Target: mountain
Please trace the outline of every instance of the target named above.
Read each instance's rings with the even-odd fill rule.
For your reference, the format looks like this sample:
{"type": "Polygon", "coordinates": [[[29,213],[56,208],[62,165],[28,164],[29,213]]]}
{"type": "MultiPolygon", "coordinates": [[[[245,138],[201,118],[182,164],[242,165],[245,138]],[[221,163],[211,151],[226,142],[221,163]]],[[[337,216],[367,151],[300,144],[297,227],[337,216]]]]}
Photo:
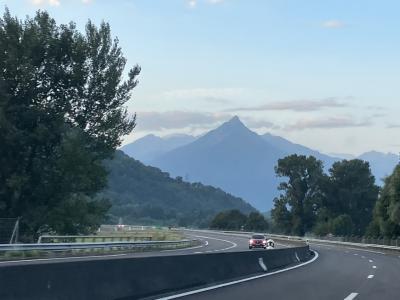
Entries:
{"type": "Polygon", "coordinates": [[[278,148],[287,155],[296,154],[300,155],[313,156],[320,160],[324,162],[325,169],[328,170],[334,162],[340,160],[340,158],[336,157],[329,156],[321,153],[317,151],[298,144],[293,143],[281,137],[273,135],[269,133],[267,133],[261,136],[269,143],[274,146],[278,148]]]}
{"type": "Polygon", "coordinates": [[[191,182],[196,181],[215,186],[244,199],[259,210],[264,211],[270,210],[273,205],[273,198],[279,195],[277,187],[281,179],[276,178],[274,170],[277,160],[291,154],[312,155],[323,161],[326,172],[336,160],[359,158],[368,161],[379,185],[383,183],[381,179],[391,173],[398,161],[398,157],[393,154],[387,154],[376,152],[369,152],[357,157],[345,154],[327,155],[277,136],[267,133],[263,135],[258,135],[247,128],[237,116],[219,127],[197,138],[190,137],[180,146],[176,146],[169,151],[160,151],[155,154],[151,153],[152,159],[144,160],[140,158],[153,149],[149,143],[143,154],[136,156],[139,160],[168,172],[173,176],[180,176],[191,182]]]}
{"type": "Polygon", "coordinates": [[[116,151],[114,159],[104,162],[109,173],[108,180],[108,187],[100,196],[110,199],[112,204],[110,211],[110,221],[116,224],[121,216],[124,223],[137,224],[207,227],[212,218],[219,212],[232,209],[237,209],[247,214],[255,210],[252,206],[241,199],[225,192],[220,189],[198,183],[183,182],[181,178],[173,179],[167,174],[154,167],[145,166],[140,162],[129,157],[120,151],[116,151]]]}
{"type": "Polygon", "coordinates": [[[262,137],[248,129],[238,118],[234,117],[216,129],[209,132],[191,143],[173,150],[155,159],[151,164],[171,173],[172,176],[183,176],[191,181],[197,181],[219,187],[228,192],[245,199],[255,207],[264,211],[271,208],[273,199],[277,194],[278,180],[275,176],[274,167],[278,159],[285,156],[285,152],[271,144],[262,137]]]}
{"type": "Polygon", "coordinates": [[[382,179],[391,174],[399,161],[399,156],[395,154],[391,153],[383,153],[375,151],[371,151],[363,154],[358,157],[358,158],[369,162],[372,172],[376,178],[377,182],[382,182],[382,179]]]}
{"type": "Polygon", "coordinates": [[[146,164],[163,154],[174,149],[187,144],[195,140],[196,138],[192,136],[183,134],[177,134],[164,137],[160,137],[150,134],[120,148],[122,151],[131,157],[141,161],[146,164]]]}

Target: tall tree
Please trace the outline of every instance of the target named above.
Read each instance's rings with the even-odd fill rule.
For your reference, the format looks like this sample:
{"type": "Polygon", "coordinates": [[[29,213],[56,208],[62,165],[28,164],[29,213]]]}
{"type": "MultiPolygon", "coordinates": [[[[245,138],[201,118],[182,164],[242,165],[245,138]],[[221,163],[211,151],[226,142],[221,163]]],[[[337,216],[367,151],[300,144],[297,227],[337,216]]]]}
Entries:
{"type": "Polygon", "coordinates": [[[0,21],[0,139],[2,143],[0,149],[0,217],[22,217],[22,227],[31,234],[37,234],[44,230],[65,233],[86,232],[92,230],[101,222],[109,206],[105,200],[94,200],[93,196],[106,184],[106,173],[101,163],[103,159],[110,157],[121,141],[121,137],[131,132],[135,125],[135,117],[129,117],[124,105],[130,98],[132,90],[136,85],[140,69],[137,65],[127,73],[127,79],[123,82],[123,74],[126,62],[116,39],[112,39],[109,25],[103,22],[98,28],[89,21],[84,35],[77,30],[75,24],[59,25],[45,12],[38,12],[34,18],[28,18],[23,21],[12,17],[7,9],[0,21]]]}
{"type": "Polygon", "coordinates": [[[374,214],[373,221],[369,228],[369,235],[377,235],[384,236],[389,238],[396,237],[400,237],[400,165],[397,165],[394,170],[392,174],[385,179],[385,182],[379,198],[374,209],[374,214]]]}
{"type": "Polygon", "coordinates": [[[275,206],[272,212],[272,216],[278,227],[281,226],[288,232],[290,227],[290,233],[298,235],[303,235],[313,227],[318,208],[324,196],[321,187],[321,183],[324,179],[323,168],[323,163],[312,156],[308,157],[294,154],[278,160],[278,163],[275,169],[277,176],[286,178],[285,181],[281,182],[278,188],[283,192],[280,197],[274,200],[275,206]]]}
{"type": "Polygon", "coordinates": [[[366,228],[372,219],[372,212],[379,193],[379,188],[375,184],[375,179],[371,172],[368,162],[357,159],[352,160],[344,160],[339,162],[335,162],[329,171],[330,175],[324,206],[329,212],[330,218],[340,218],[333,220],[331,232],[339,235],[348,234],[353,234],[361,236],[365,233],[366,228]]]}

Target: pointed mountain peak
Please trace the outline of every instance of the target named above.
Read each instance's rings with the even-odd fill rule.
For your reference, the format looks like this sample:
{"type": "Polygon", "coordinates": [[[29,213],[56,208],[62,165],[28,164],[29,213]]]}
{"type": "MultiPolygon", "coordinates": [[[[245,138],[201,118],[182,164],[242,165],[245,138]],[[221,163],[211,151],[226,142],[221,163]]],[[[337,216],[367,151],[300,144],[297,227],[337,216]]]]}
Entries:
{"type": "Polygon", "coordinates": [[[239,134],[251,134],[251,135],[255,134],[255,133],[245,126],[237,116],[234,116],[233,118],[219,126],[219,127],[212,131],[215,134],[229,135],[232,134],[234,135],[239,134]]]}
{"type": "Polygon", "coordinates": [[[244,125],[241,121],[238,116],[235,115],[235,116],[230,119],[227,123],[234,124],[240,124],[244,126],[244,125]]]}

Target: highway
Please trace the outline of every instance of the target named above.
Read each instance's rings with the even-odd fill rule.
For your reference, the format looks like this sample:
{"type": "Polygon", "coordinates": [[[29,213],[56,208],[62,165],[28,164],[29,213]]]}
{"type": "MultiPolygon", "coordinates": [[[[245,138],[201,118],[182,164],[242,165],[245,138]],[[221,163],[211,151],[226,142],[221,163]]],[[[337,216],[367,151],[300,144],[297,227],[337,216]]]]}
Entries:
{"type": "MultiPolygon", "coordinates": [[[[246,235],[242,236],[233,236],[220,233],[205,231],[185,231],[185,235],[189,238],[198,239],[201,241],[201,245],[189,248],[172,250],[163,250],[156,252],[121,253],[102,255],[87,255],[79,257],[63,257],[34,259],[27,259],[11,261],[0,261],[0,271],[2,266],[33,264],[49,263],[66,262],[64,261],[73,262],[78,261],[99,260],[122,259],[132,257],[170,256],[175,255],[200,254],[221,252],[244,251],[249,251],[248,246],[248,241],[249,237],[246,235]]],[[[264,249],[251,250],[254,251],[263,251],[264,249]]],[[[284,247],[283,245],[277,245],[277,248],[284,247]]]]}
{"type": "MultiPolygon", "coordinates": [[[[220,287],[216,286],[208,286],[206,291],[196,292],[205,287],[196,287],[192,289],[156,297],[150,299],[208,299],[254,299],[259,298],[282,299],[342,299],[346,300],[359,299],[400,299],[400,253],[395,254],[337,246],[318,244],[311,244],[310,247],[318,253],[317,258],[312,262],[297,268],[273,274],[275,270],[270,273],[259,273],[254,275],[264,277],[244,282],[224,282],[225,285],[232,283],[232,285],[220,287]]],[[[166,250],[158,252],[124,253],[99,256],[91,256],[60,258],[38,259],[10,262],[0,262],[0,273],[2,267],[13,265],[50,264],[67,261],[110,260],[119,260],[131,257],[154,257],[191,254],[204,255],[211,253],[251,251],[269,251],[267,250],[248,250],[248,235],[239,236],[207,231],[185,231],[186,235],[190,238],[196,238],[202,241],[201,245],[187,249],[171,250],[166,250]]],[[[277,248],[291,246],[284,243],[278,243],[277,248]]]]}
{"type": "MultiPolygon", "coordinates": [[[[400,253],[392,254],[374,251],[319,244],[315,245],[311,244],[310,248],[318,252],[318,258],[313,263],[294,269],[257,279],[186,296],[179,298],[184,300],[199,299],[216,300],[231,299],[255,299],[259,298],[282,299],[342,299],[346,300],[359,299],[391,299],[396,300],[400,299],[400,253]]],[[[237,243],[240,238],[218,234],[219,237],[237,243]]]]}

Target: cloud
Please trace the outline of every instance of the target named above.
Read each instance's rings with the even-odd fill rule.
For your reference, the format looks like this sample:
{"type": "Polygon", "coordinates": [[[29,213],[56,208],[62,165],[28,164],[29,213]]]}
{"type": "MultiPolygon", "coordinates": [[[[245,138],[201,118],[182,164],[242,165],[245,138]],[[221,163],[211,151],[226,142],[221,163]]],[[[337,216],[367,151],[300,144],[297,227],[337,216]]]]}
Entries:
{"type": "Polygon", "coordinates": [[[36,6],[46,5],[53,6],[60,6],[61,4],[60,0],[31,0],[31,3],[36,6]]]}
{"type": "Polygon", "coordinates": [[[347,104],[340,102],[335,98],[325,98],[327,99],[311,100],[305,100],[283,101],[278,101],[270,102],[266,104],[258,106],[248,107],[238,107],[227,110],[225,110],[231,112],[238,111],[268,111],[285,110],[301,112],[314,111],[320,110],[324,108],[328,108],[343,107],[347,106],[347,104]]]}
{"type": "Polygon", "coordinates": [[[250,117],[244,117],[242,118],[246,126],[247,126],[250,128],[256,129],[263,128],[276,129],[280,129],[280,127],[271,122],[267,120],[264,120],[254,119],[250,117]]]}
{"type": "Polygon", "coordinates": [[[343,21],[337,20],[327,20],[323,22],[322,22],[321,26],[325,28],[334,29],[341,28],[345,26],[346,25],[343,21]]]}
{"type": "Polygon", "coordinates": [[[208,102],[215,101],[221,103],[229,103],[233,98],[238,96],[244,94],[244,89],[240,88],[195,88],[193,89],[180,89],[167,91],[162,94],[162,96],[168,99],[177,100],[182,100],[197,99],[204,100],[208,102]]]}
{"type": "Polygon", "coordinates": [[[388,124],[386,127],[390,129],[396,128],[400,128],[400,124],[388,124]]]}
{"type": "MultiPolygon", "coordinates": [[[[148,111],[146,112],[137,112],[137,131],[151,131],[174,130],[178,130],[187,128],[194,129],[206,129],[213,128],[223,122],[227,121],[233,117],[233,115],[224,113],[199,112],[187,111],[177,111],[155,112],[148,111]]],[[[251,117],[244,116],[242,119],[249,128],[266,128],[275,129],[279,127],[267,120],[254,119],[251,117]]]]}
{"type": "MultiPolygon", "coordinates": [[[[186,2],[190,9],[191,8],[195,8],[198,4],[201,1],[197,0],[187,0],[186,2]]],[[[203,0],[206,4],[215,5],[220,4],[224,2],[224,0],[203,0]]]]}
{"type": "Polygon", "coordinates": [[[137,112],[137,126],[138,130],[150,131],[153,130],[157,131],[161,130],[170,129],[181,129],[189,127],[200,127],[198,126],[208,127],[222,121],[228,120],[231,116],[226,114],[217,113],[199,112],[177,111],[169,111],[165,112],[137,112]]]}
{"type": "Polygon", "coordinates": [[[191,8],[195,8],[197,5],[197,0],[188,0],[187,3],[187,5],[191,8]]]}
{"type": "MultiPolygon", "coordinates": [[[[36,6],[43,6],[47,5],[52,6],[60,6],[61,4],[61,0],[30,0],[31,3],[36,6]]],[[[93,2],[95,0],[79,0],[84,4],[89,4],[93,2]]]]}
{"type": "Polygon", "coordinates": [[[311,119],[306,119],[300,120],[293,124],[285,126],[284,129],[290,131],[296,130],[313,129],[324,129],[343,128],[360,127],[364,127],[372,125],[372,122],[367,120],[359,122],[354,120],[353,118],[347,117],[329,117],[331,118],[311,119]]]}

